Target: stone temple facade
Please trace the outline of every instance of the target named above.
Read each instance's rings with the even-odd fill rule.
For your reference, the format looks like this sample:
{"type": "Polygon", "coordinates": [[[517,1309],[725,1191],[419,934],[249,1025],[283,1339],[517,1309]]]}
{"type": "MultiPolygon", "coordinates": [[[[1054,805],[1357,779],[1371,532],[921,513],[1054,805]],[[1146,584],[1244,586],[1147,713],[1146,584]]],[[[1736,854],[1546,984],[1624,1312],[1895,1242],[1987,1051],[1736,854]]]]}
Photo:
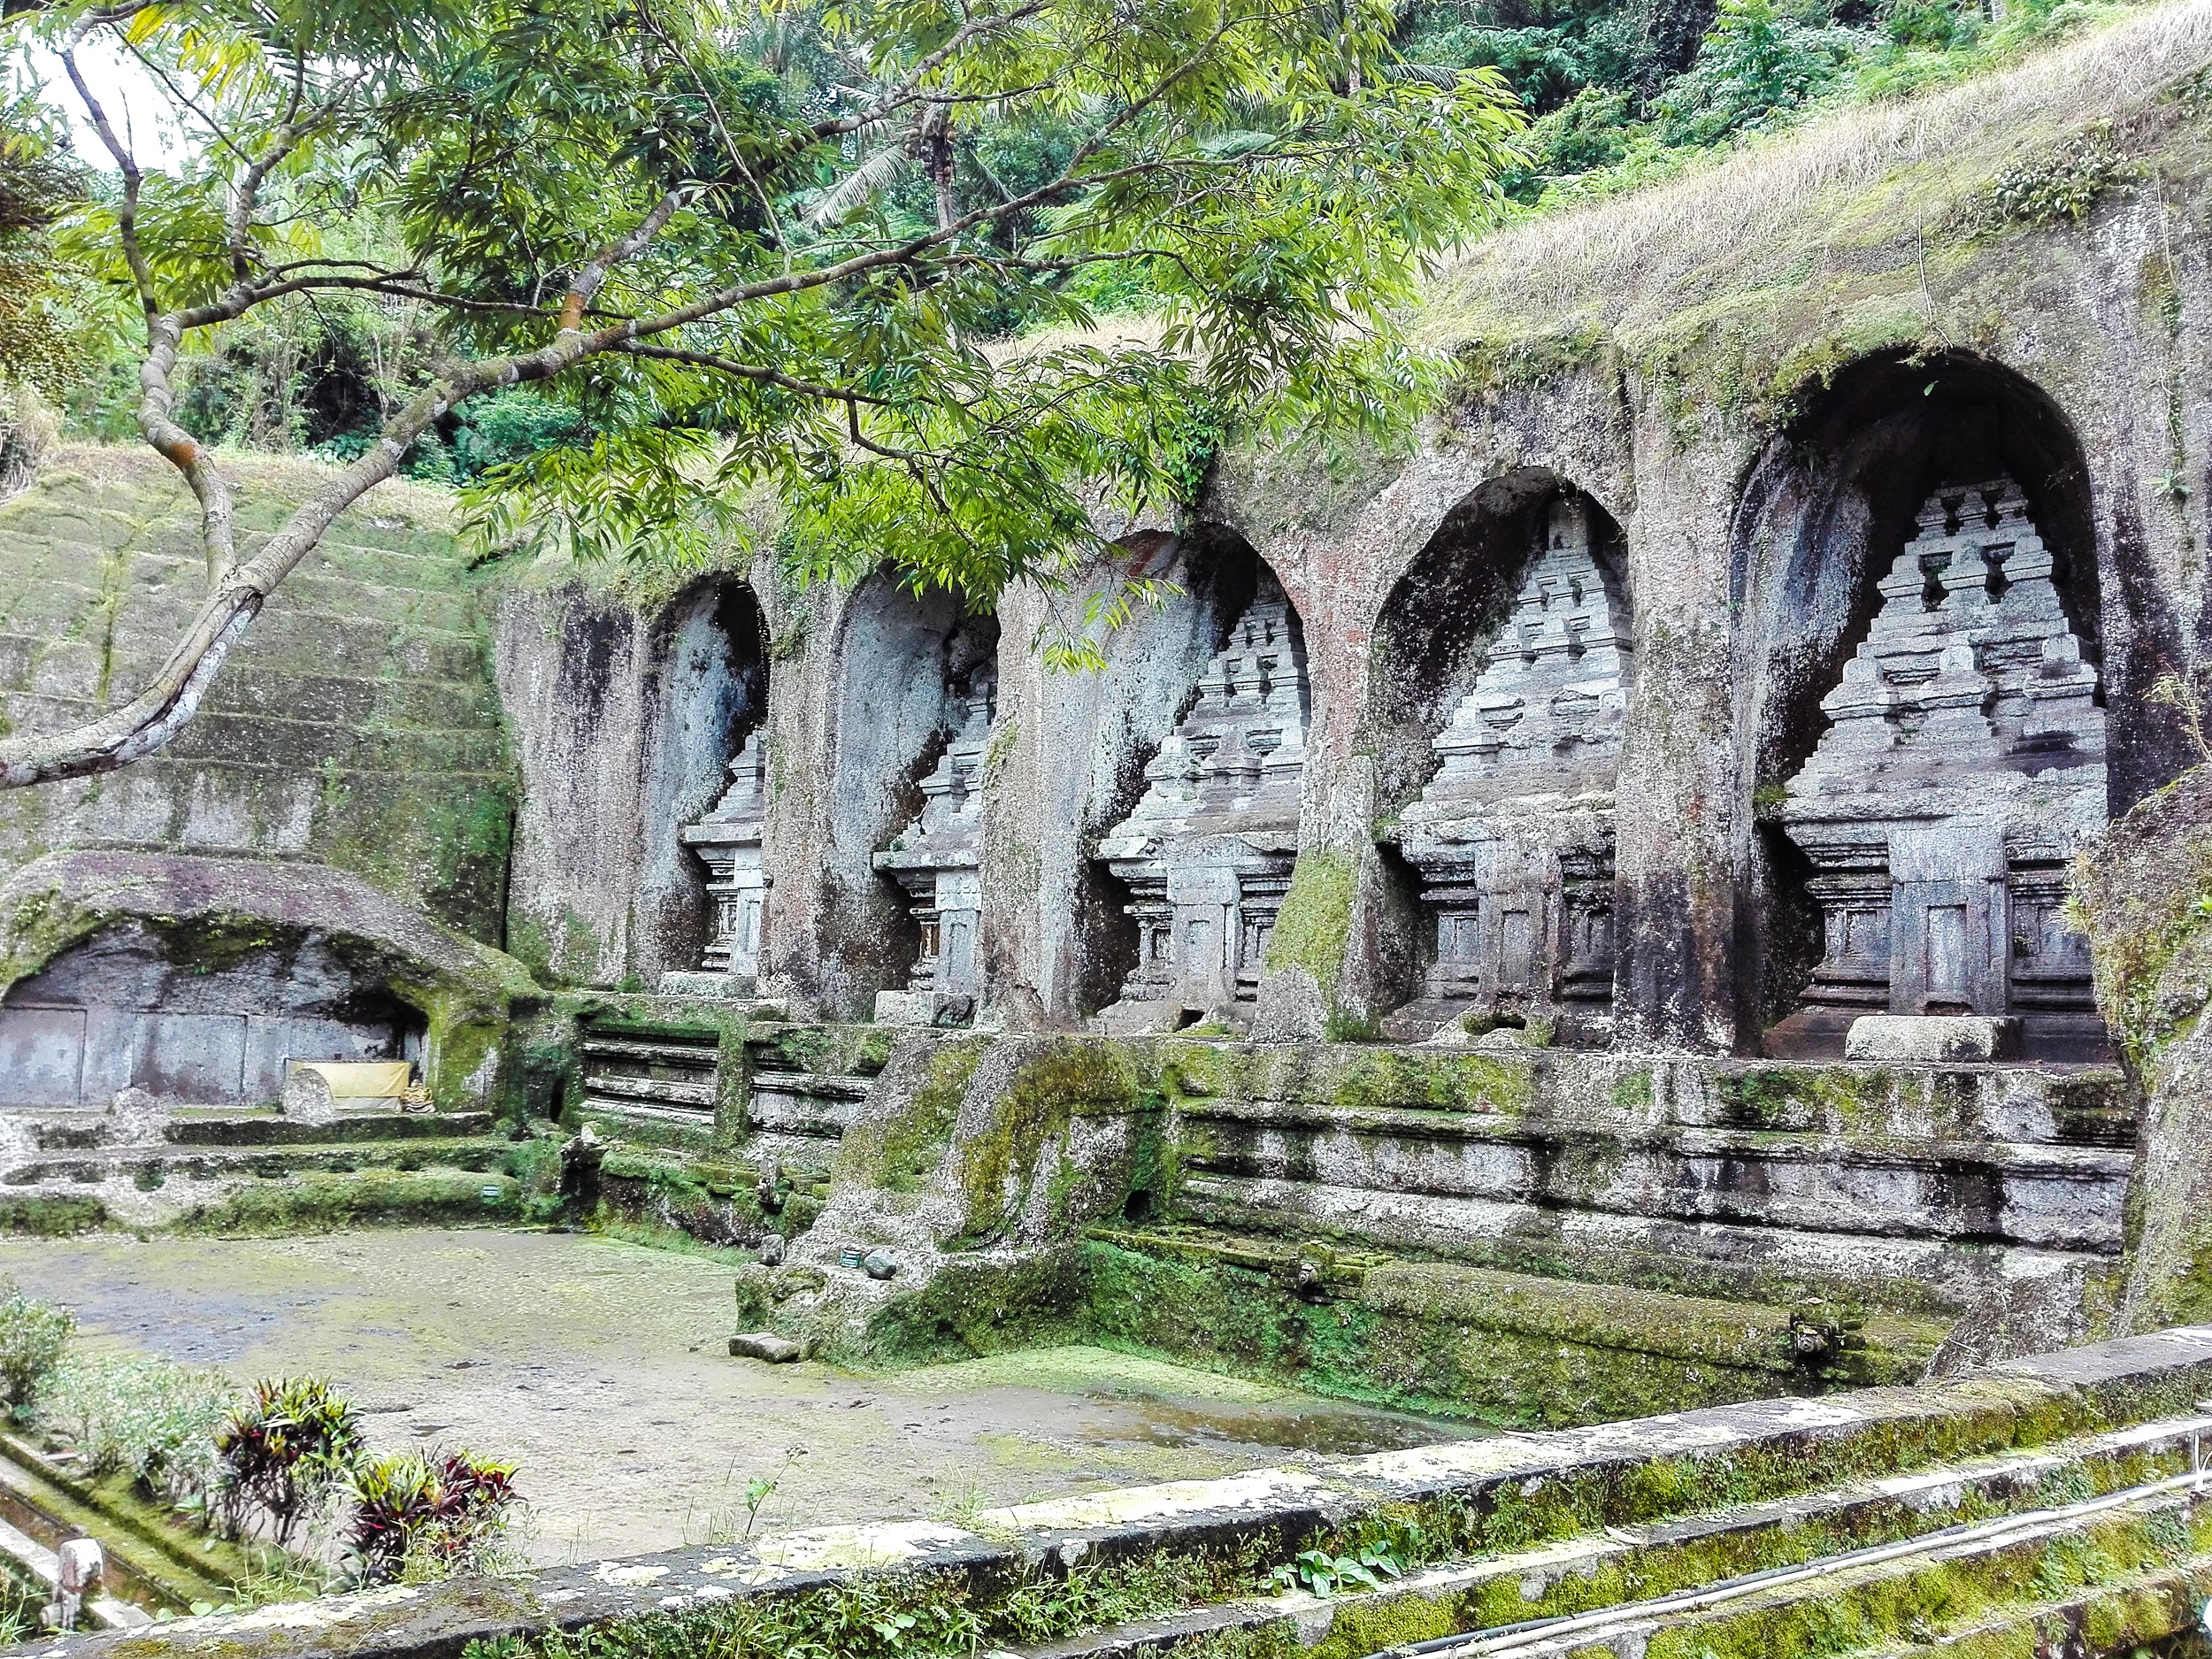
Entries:
{"type": "Polygon", "coordinates": [[[887,848],[873,856],[874,868],[895,879],[906,895],[921,939],[905,987],[878,993],[874,1017],[882,1023],[929,1025],[962,1024],[972,1018],[980,984],[978,953],[982,898],[979,863],[983,827],[982,770],[992,724],[995,680],[985,673],[978,675],[962,702],[962,718],[934,769],[918,782],[925,804],[887,848]]]}
{"type": "Polygon", "coordinates": [[[1417,999],[1391,1020],[1394,1033],[1425,1035],[1452,1018],[1467,1027],[1499,1024],[1549,1025],[1579,1041],[1601,1041],[1609,1024],[1613,975],[1614,787],[1632,665],[1632,635],[1616,591],[1594,556],[1588,508],[1578,499],[1562,496],[1551,505],[1509,620],[1489,646],[1483,672],[1432,741],[1441,765],[1399,823],[1399,848],[1422,879],[1421,900],[1434,921],[1434,956],[1417,999]]]}
{"type": "Polygon", "coordinates": [[[1938,488],[1917,514],[1916,531],[1879,584],[1881,608],[1837,686],[1820,703],[1832,723],[1806,766],[1790,782],[1777,819],[1815,868],[1810,889],[1822,911],[1824,950],[1799,1010],[1769,1036],[1772,1052],[1803,1055],[1839,1048],[1845,1028],[1860,1014],[1972,1015],[2018,1019],[2030,1053],[2057,1058],[2088,1058],[2102,1043],[2085,941],[2065,919],[2066,864],[2106,822],[2106,721],[2098,681],[2053,586],[2053,561],[2015,480],[2001,477],[1938,488]]]}
{"type": "Polygon", "coordinates": [[[1128,913],[1137,925],[1137,960],[1106,1020],[1110,1029],[1172,1026],[1200,1012],[1242,1024],[1248,1017],[1295,860],[1309,695],[1302,644],[1286,597],[1270,577],[1197,681],[1195,702],[1144,771],[1148,787],[1130,814],[1099,841],[1097,855],[1131,892],[1128,913]]]}
{"type": "Polygon", "coordinates": [[[681,831],[681,841],[696,854],[707,869],[706,895],[710,910],[707,941],[696,974],[673,973],[663,977],[664,988],[747,995],[756,988],[762,948],[769,879],[762,866],[761,848],[765,807],[766,762],[761,733],[754,731],[728,766],[731,784],[707,815],[681,831]]]}
{"type": "MultiPolygon", "coordinates": [[[[2062,894],[2068,859],[2200,759],[2159,683],[2203,660],[2212,594],[2205,256],[2145,197],[2118,191],[2088,221],[1962,244],[1957,269],[1925,269],[1910,239],[1853,265],[1834,307],[1767,305],[1794,277],[1742,291],[1761,396],[1727,401],[1736,368],[1651,357],[1659,323],[1702,302],[1657,243],[1648,282],[1576,278],[1591,332],[1552,339],[1548,299],[1466,361],[1467,388],[1399,452],[1229,449],[1192,503],[1100,518],[1092,557],[983,608],[902,588],[893,549],[848,549],[854,580],[792,586],[764,544],[649,592],[550,560],[459,576],[435,501],[394,485],[342,526],[328,569],[273,603],[173,751],[109,777],[12,794],[0,815],[0,861],[33,905],[62,856],[259,861],[261,910],[317,870],[358,875],[456,945],[456,975],[480,946],[552,999],[686,987],[840,1025],[887,1018],[1059,1034],[1227,1025],[1258,1040],[1513,1041],[1740,1059],[1839,1055],[1867,1014],[2011,1019],[2028,1059],[2111,1053],[2062,894]],[[1121,595],[1133,576],[1164,595],[1099,635],[1096,671],[1064,673],[1040,660],[1038,638],[1121,595]],[[1908,319],[1951,305],[1943,326],[1870,347],[1832,321],[1878,313],[1877,289],[1908,319]],[[2139,252],[2172,247],[2174,306],[2147,309],[2139,252]]],[[[0,1089],[73,1109],[123,1084],[79,1060],[80,1030],[146,1033],[129,1081],[174,1099],[260,1100],[263,982],[188,931],[201,912],[165,900],[159,939],[123,948],[24,921],[0,1015],[0,1089]]],[[[476,1001],[396,959],[346,947],[326,988],[283,1012],[321,1058],[415,1053],[448,1096],[507,1090],[534,1049],[476,1001]]],[[[91,610],[0,619],[0,697],[16,730],[58,726],[155,671],[199,591],[151,542],[120,567],[139,607],[106,659],[91,610]]],[[[103,557],[86,524],[111,509],[150,524],[175,480],[103,457],[0,506],[27,527],[0,551],[17,592],[63,595],[36,559],[103,557]]],[[[1549,243],[1512,234],[1486,242],[1479,261],[1506,317],[1549,243]]]]}

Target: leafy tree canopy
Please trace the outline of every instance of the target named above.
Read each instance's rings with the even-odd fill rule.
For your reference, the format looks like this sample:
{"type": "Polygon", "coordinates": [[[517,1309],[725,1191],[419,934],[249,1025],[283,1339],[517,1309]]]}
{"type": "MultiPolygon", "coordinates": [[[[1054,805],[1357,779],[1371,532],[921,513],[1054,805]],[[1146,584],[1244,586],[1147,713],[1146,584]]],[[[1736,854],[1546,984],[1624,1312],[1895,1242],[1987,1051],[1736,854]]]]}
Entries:
{"type": "Polygon", "coordinates": [[[796,526],[800,575],[895,559],[908,576],[987,601],[1011,582],[1055,583],[1096,552],[1091,508],[1183,493],[1222,422],[1385,428],[1420,398],[1425,371],[1398,327],[1424,261],[1450,247],[1490,210],[1521,124],[1495,73],[1394,74],[1389,0],[73,0],[17,12],[8,27],[57,56],[52,98],[74,100],[96,130],[115,183],[60,227],[65,248],[143,316],[139,429],[184,472],[201,500],[214,593],[157,685],[96,726],[60,738],[0,740],[0,780],[15,784],[117,765],[167,741],[260,604],[339,512],[471,402],[526,388],[577,414],[540,421],[538,446],[478,472],[472,502],[491,536],[557,536],[581,555],[655,563],[697,559],[739,532],[733,503],[761,487],[780,491],[796,526]],[[268,307],[370,300],[420,316],[421,382],[334,479],[249,558],[235,547],[222,460],[179,420],[178,363],[195,343],[268,307]],[[145,65],[193,142],[189,161],[165,170],[143,163],[85,65],[103,38],[145,65]],[[1096,333],[1089,300],[1133,271],[1152,297],[1144,326],[1096,333]]]}

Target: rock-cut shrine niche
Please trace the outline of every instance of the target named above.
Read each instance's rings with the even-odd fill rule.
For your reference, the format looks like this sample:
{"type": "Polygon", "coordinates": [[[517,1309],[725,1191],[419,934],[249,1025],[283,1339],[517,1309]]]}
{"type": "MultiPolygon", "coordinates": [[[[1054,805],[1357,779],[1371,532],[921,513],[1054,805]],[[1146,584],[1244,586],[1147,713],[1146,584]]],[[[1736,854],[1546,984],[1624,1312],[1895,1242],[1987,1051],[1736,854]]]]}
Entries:
{"type": "Polygon", "coordinates": [[[1194,1012],[1241,1021],[1255,1000],[1268,945],[1295,862],[1309,703],[1304,647],[1295,616],[1276,577],[1263,569],[1254,597],[1198,680],[1195,701],[1146,768],[1147,790],[1129,815],[1101,838],[1097,854],[1130,889],[1139,959],[1105,1023],[1118,1030],[1179,1023],[1194,1012]]]}
{"type": "Polygon", "coordinates": [[[1601,1041],[1609,1029],[1613,978],[1614,791],[1633,657],[1628,612],[1593,545],[1593,509],[1581,496],[1562,494],[1551,503],[1508,619],[1488,645],[1484,668],[1432,742],[1440,765],[1398,822],[1398,849],[1417,874],[1425,910],[1434,925],[1433,957],[1415,1002],[1393,1018],[1393,1029],[1432,1031],[1455,1019],[1469,1027],[1550,1022],[1564,1041],[1601,1041]]]}
{"type": "Polygon", "coordinates": [[[982,907],[980,866],[983,836],[981,772],[995,711],[996,670],[987,662],[978,666],[955,700],[956,726],[935,768],[918,782],[924,805],[886,849],[874,855],[874,866],[902,888],[919,933],[919,948],[910,969],[907,988],[878,993],[875,1017],[878,1022],[935,1025],[962,1023],[972,1018],[981,985],[978,950],[982,907]]]}
{"type": "Polygon", "coordinates": [[[732,992],[744,996],[757,990],[764,938],[768,879],[762,866],[762,841],[766,805],[765,760],[762,733],[757,729],[749,736],[727,768],[730,784],[703,818],[682,829],[681,839],[706,865],[710,929],[699,967],[732,992]]]}
{"type": "Polygon", "coordinates": [[[643,729],[640,735],[640,814],[648,833],[634,909],[641,962],[660,964],[658,986],[664,993],[748,996],[756,991],[766,919],[762,910],[760,732],[767,709],[768,664],[764,620],[750,588],[729,577],[712,577],[696,585],[655,623],[648,647],[643,729]]]}
{"type": "Polygon", "coordinates": [[[2020,1021],[2028,1053],[2055,1058],[2090,1058],[2104,1048],[2085,940],[2064,919],[2066,863],[2106,822],[2106,726],[2098,682],[2054,587],[2054,563],[2015,480],[2002,476],[1938,488],[1883,580],[1870,632],[1820,706],[1832,723],[1802,770],[1789,780],[1777,821],[1813,866],[1809,889],[1822,913],[1824,952],[1798,1010],[1768,1035],[1771,1052],[1802,1055],[1839,1049],[1851,1021],[1863,1014],[2013,1016],[2020,1021]]]}

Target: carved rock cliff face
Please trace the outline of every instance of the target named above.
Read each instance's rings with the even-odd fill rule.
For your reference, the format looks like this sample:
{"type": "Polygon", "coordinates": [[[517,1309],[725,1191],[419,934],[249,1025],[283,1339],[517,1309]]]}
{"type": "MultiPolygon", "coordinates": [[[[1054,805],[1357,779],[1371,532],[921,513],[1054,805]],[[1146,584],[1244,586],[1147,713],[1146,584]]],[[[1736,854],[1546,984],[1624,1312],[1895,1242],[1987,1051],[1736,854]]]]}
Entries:
{"type": "Polygon", "coordinates": [[[1208,1010],[1233,1018],[1256,995],[1269,941],[1296,857],[1309,701],[1303,640],[1281,587],[1270,575],[1197,683],[1195,702],[1145,771],[1149,787],[1128,818],[1102,838],[1098,854],[1133,892],[1130,913],[1138,924],[1138,962],[1109,1021],[1124,1029],[1177,1021],[1187,1009],[1208,1010]]]}
{"type": "Polygon", "coordinates": [[[984,831],[982,776],[994,711],[995,677],[980,670],[962,700],[960,721],[935,768],[918,782],[924,805],[886,849],[874,854],[874,868],[895,879],[906,894],[921,940],[904,991],[879,994],[876,1018],[916,1024],[914,997],[933,998],[920,1024],[971,1018],[975,998],[981,988],[978,955],[983,897],[979,869],[984,831]]]}
{"type": "Polygon", "coordinates": [[[2212,1309],[2212,1025],[2204,1018],[2212,1002],[2212,765],[2201,765],[2135,807],[2077,860],[2071,875],[2093,952],[2100,1002],[2110,1017],[2123,1062],[2142,1094],[2127,1274],[2116,1325],[2124,1331],[2202,1319],[2212,1309]]]}
{"type": "Polygon", "coordinates": [[[1825,950],[1801,1010],[1769,1037],[1771,1052],[1822,1053],[1860,1013],[2019,1016],[2031,1053],[2066,1059],[2098,1058],[2106,1047],[2091,987],[2087,942],[2064,916],[2066,861],[2103,826],[2106,797],[2105,722],[2095,670],[2085,662],[2053,582],[2053,562],[2016,482],[2003,478],[1937,489],[1880,586],[1882,607],[1838,686],[1820,704],[1832,724],[1788,789],[1778,821],[1815,866],[1811,889],[1823,911],[1825,950]]]}
{"type": "Polygon", "coordinates": [[[1553,504],[1507,624],[1487,648],[1487,665],[1433,742],[1441,767],[1401,818],[1400,849],[1422,878],[1422,899],[1434,918],[1434,955],[1419,999],[1392,1021],[1394,1033],[1425,1035],[1447,1020],[1555,1024],[1569,1040],[1599,1040],[1609,1029],[1613,977],[1614,787],[1633,662],[1625,609],[1594,555],[1587,505],[1565,496],[1553,504]]]}

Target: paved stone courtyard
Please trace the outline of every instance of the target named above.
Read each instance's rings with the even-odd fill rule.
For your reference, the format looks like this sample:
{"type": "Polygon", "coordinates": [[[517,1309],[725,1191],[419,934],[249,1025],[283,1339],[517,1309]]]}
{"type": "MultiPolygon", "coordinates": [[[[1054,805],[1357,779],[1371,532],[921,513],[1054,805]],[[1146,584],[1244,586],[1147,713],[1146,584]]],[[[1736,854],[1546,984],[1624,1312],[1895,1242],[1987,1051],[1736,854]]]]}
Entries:
{"type": "Polygon", "coordinates": [[[369,1233],[265,1240],[88,1236],[62,1240],[0,1240],[0,1267],[35,1294],[73,1305],[94,1347],[134,1347],[252,1377],[313,1371],[336,1379],[365,1410],[374,1444],[454,1443],[519,1462],[532,1556],[548,1563],[629,1554],[741,1534],[748,1481],[777,1479],[759,1525],[821,1525],[898,1516],[951,1516],[978,1506],[1444,1439],[1469,1432],[1089,1348],[1045,1350],[867,1379],[813,1364],[772,1367],[728,1358],[732,1269],[714,1260],[581,1235],[477,1230],[369,1233]]]}

